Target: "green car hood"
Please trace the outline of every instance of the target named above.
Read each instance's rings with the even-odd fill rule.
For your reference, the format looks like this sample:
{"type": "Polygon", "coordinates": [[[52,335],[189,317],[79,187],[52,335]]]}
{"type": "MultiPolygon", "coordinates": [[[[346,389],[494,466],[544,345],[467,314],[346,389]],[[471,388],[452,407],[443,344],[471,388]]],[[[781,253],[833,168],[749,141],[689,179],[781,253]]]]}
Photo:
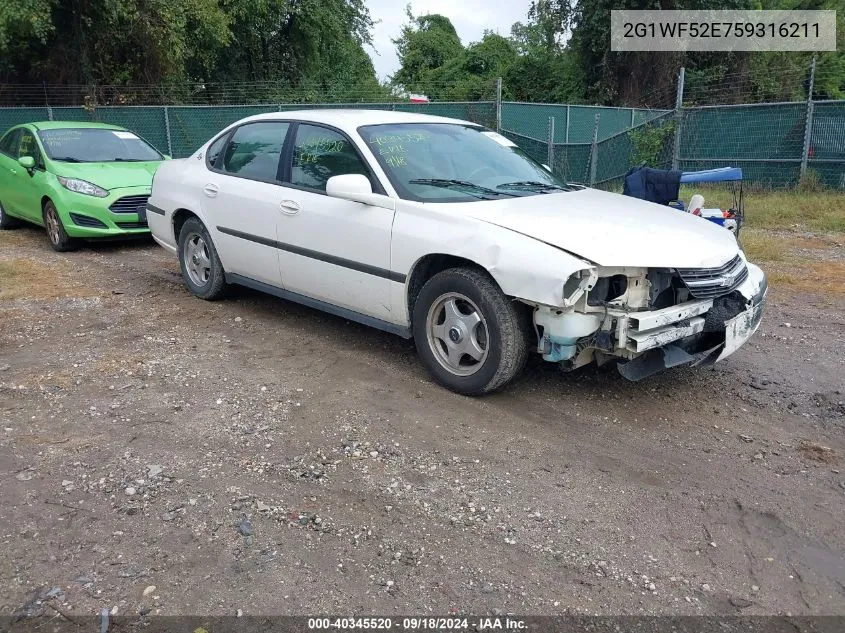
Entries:
{"type": "Polygon", "coordinates": [[[119,188],[142,186],[151,186],[153,175],[162,161],[136,162],[78,163],[70,163],[53,161],[53,170],[56,175],[71,178],[82,179],[107,190],[119,188]]]}

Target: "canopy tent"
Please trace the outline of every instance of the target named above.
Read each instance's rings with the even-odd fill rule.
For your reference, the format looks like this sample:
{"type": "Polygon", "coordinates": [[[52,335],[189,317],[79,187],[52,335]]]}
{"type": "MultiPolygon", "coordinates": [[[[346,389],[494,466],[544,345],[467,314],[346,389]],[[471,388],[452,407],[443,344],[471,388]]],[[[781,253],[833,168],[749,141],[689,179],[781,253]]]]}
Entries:
{"type": "Polygon", "coordinates": [[[741,168],[731,167],[726,167],[714,169],[681,173],[680,183],[724,182],[735,181],[741,181],[743,177],[741,168]]]}

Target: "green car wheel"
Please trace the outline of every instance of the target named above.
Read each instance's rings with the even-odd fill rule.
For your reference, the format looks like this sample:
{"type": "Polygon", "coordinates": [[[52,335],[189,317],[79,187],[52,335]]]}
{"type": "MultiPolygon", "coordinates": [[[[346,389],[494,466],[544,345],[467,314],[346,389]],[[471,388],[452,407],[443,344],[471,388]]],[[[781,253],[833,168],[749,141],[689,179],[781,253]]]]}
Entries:
{"type": "Polygon", "coordinates": [[[49,200],[44,204],[43,213],[43,217],[44,223],[51,246],[56,252],[65,252],[73,250],[78,246],[77,240],[70,237],[67,233],[64,227],[54,204],[49,200]]]}

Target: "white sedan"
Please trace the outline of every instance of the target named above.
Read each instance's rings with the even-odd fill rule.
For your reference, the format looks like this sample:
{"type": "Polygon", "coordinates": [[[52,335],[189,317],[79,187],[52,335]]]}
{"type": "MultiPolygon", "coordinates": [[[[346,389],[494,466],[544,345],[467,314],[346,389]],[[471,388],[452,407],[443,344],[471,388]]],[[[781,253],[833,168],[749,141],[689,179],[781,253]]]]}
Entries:
{"type": "Polygon", "coordinates": [[[165,162],[157,170],[148,207],[148,223],[156,242],[178,256],[186,287],[199,298],[219,299],[228,284],[241,284],[415,340],[418,353],[436,381],[457,392],[477,396],[504,386],[520,372],[532,352],[567,369],[616,359],[624,376],[636,380],[672,365],[707,365],[734,353],[759,326],[767,287],[763,272],[747,260],[731,233],[706,220],[647,202],[563,182],[498,133],[465,121],[399,112],[354,110],[318,110],[263,114],[234,123],[186,159],[165,162]]]}

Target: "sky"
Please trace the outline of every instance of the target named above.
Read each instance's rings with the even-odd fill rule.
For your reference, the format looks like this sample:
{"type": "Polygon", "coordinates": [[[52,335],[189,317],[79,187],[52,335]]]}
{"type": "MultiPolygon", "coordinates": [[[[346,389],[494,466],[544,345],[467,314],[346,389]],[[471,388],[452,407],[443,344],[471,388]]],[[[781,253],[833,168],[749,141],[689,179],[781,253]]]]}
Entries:
{"type": "MultiPolygon", "coordinates": [[[[506,2],[491,0],[410,0],[411,8],[414,15],[433,13],[442,14],[450,19],[464,45],[481,40],[484,30],[491,30],[505,36],[510,35],[510,27],[516,21],[525,21],[531,0],[510,0],[506,2]]],[[[397,70],[399,65],[392,39],[398,37],[402,26],[406,21],[406,0],[366,0],[371,16],[376,23],[373,32],[373,48],[367,48],[379,79],[385,79],[397,70]]]]}

